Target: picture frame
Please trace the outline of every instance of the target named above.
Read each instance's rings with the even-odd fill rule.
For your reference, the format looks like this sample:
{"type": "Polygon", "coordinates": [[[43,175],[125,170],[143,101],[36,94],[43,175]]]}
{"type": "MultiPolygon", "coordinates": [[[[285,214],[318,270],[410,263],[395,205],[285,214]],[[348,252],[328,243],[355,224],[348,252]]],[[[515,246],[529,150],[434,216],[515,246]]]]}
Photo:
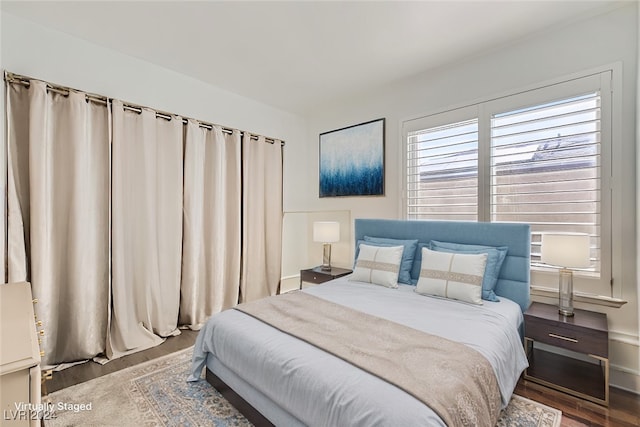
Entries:
{"type": "Polygon", "coordinates": [[[384,162],[385,142],[385,118],[374,120],[326,132],[319,134],[319,197],[378,196],[384,196],[384,178],[385,166],[384,162]]]}

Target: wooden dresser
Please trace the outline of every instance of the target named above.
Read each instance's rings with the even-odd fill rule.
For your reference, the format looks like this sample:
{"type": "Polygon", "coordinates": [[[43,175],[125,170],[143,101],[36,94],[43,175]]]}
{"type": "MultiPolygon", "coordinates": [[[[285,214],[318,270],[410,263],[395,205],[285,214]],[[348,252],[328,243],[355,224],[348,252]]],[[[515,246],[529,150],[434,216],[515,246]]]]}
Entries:
{"type": "Polygon", "coordinates": [[[31,288],[30,283],[23,283],[0,284],[0,394],[1,412],[0,425],[5,426],[38,426],[42,417],[41,392],[41,375],[40,366],[41,356],[36,325],[31,288]]]}

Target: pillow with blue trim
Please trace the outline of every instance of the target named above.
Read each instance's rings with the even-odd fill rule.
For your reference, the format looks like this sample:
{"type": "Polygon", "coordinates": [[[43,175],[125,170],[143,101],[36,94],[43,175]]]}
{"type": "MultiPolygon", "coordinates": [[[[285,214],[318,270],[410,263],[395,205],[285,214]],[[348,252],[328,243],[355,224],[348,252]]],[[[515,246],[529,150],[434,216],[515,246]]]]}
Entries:
{"type": "Polygon", "coordinates": [[[433,250],[443,252],[454,252],[470,254],[487,254],[487,260],[482,285],[482,299],[497,302],[499,300],[494,291],[500,272],[503,263],[508,251],[508,247],[504,246],[500,247],[495,247],[489,246],[464,244],[431,240],[430,247],[433,250]]]}
{"type": "MultiPolygon", "coordinates": [[[[394,246],[403,246],[403,250],[398,279],[398,283],[411,284],[411,276],[410,274],[414,260],[418,240],[403,240],[368,236],[364,236],[364,240],[368,245],[389,247],[394,246]]],[[[356,260],[357,258],[360,240],[356,249],[356,260]]]]}

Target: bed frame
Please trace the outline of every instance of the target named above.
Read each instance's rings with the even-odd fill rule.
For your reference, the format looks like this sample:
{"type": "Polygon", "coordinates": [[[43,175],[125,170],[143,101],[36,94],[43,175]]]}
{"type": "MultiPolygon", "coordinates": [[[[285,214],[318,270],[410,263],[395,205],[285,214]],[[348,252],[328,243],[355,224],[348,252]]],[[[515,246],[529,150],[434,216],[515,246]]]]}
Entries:
{"type": "Polygon", "coordinates": [[[206,369],[206,381],[210,384],[235,408],[256,427],[271,427],[275,426],[257,410],[216,375],[207,368],[206,369]]]}
{"type": "MultiPolygon", "coordinates": [[[[519,304],[523,312],[530,306],[530,228],[529,224],[505,223],[491,223],[448,221],[426,221],[375,219],[355,219],[355,242],[363,239],[364,235],[400,239],[417,239],[421,242],[427,243],[431,240],[469,244],[493,246],[508,246],[509,249],[501,270],[495,290],[496,294],[510,299],[519,304]]],[[[218,391],[255,426],[270,426],[274,425],[248,402],[207,367],[206,379],[218,391]]]]}

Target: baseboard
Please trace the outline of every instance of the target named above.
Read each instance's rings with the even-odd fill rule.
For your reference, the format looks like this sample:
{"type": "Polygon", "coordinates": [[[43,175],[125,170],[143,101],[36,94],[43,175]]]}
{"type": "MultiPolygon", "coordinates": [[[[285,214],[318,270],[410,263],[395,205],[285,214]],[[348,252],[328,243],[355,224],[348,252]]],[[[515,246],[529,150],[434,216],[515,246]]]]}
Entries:
{"type": "Polygon", "coordinates": [[[292,290],[299,289],[300,283],[300,274],[287,276],[282,277],[280,281],[280,293],[284,293],[292,290]]]}
{"type": "Polygon", "coordinates": [[[610,331],[609,337],[610,341],[609,349],[611,362],[610,367],[610,385],[614,387],[640,395],[640,349],[639,340],[637,335],[614,331],[610,331]]]}
{"type": "Polygon", "coordinates": [[[625,372],[611,369],[610,374],[611,375],[610,382],[610,386],[635,394],[640,396],[640,375],[625,372]]]}
{"type": "Polygon", "coordinates": [[[640,374],[636,372],[623,367],[610,365],[610,386],[624,390],[635,394],[640,395],[640,374]]]}

